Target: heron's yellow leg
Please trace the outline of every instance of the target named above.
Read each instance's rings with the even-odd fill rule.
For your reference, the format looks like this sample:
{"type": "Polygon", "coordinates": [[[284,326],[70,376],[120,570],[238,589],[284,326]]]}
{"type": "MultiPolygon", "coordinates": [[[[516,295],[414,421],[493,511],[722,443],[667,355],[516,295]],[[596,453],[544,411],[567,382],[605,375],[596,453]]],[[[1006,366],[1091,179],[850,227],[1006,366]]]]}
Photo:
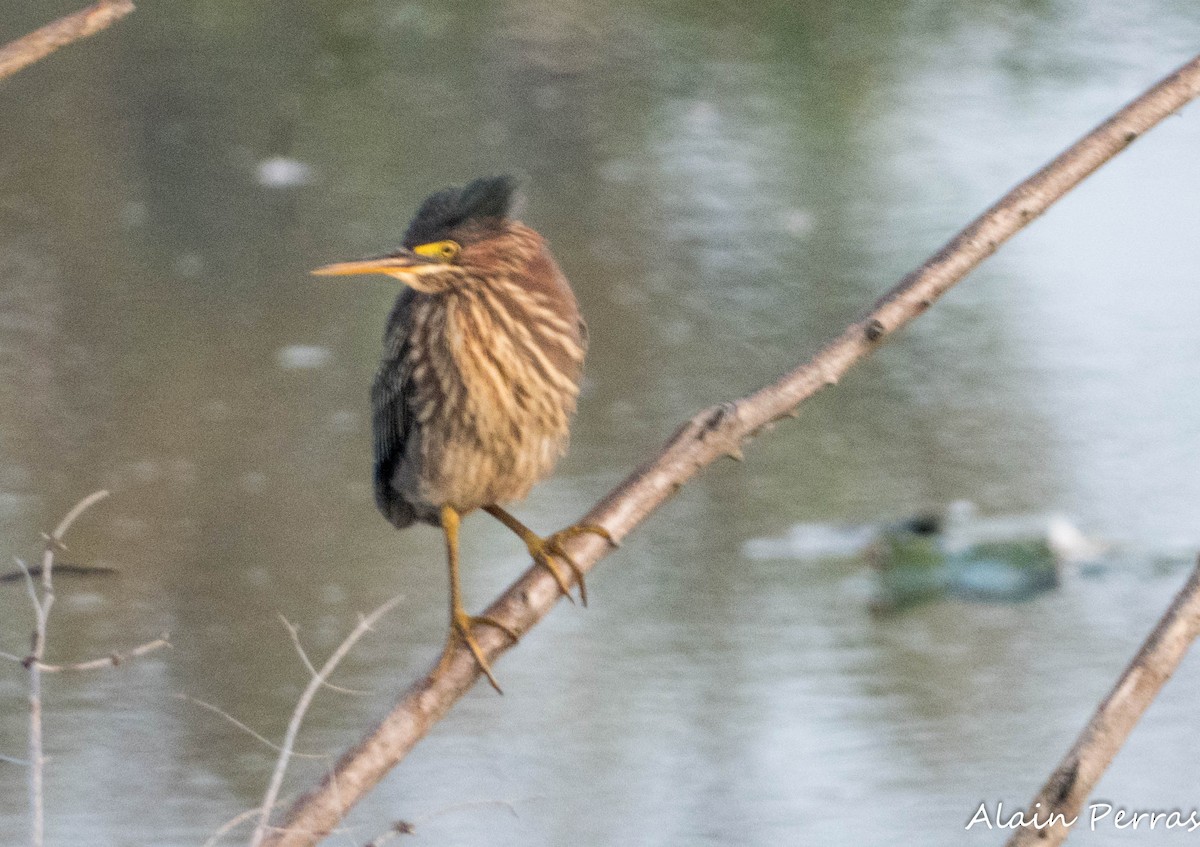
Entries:
{"type": "Polygon", "coordinates": [[[570,581],[553,559],[555,555],[561,558],[572,572],[580,589],[580,599],[583,606],[587,607],[587,594],[584,573],[562,546],[563,542],[575,536],[589,533],[598,535],[612,544],[616,545],[608,530],[599,526],[587,524],[573,525],[544,538],[539,536],[504,509],[496,505],[482,507],[522,539],[535,562],[547,568],[554,577],[564,595],[573,601],[569,589],[570,581]]]}
{"type": "Polygon", "coordinates": [[[446,540],[449,568],[450,590],[450,630],[441,662],[447,661],[454,651],[457,641],[461,640],[472,653],[478,665],[497,693],[503,693],[480,647],[471,633],[472,626],[476,624],[490,625],[503,631],[516,642],[519,638],[518,634],[507,625],[489,616],[471,616],[466,612],[462,602],[459,569],[459,544],[458,537],[460,517],[457,511],[450,506],[442,506],[441,520],[446,540]]]}

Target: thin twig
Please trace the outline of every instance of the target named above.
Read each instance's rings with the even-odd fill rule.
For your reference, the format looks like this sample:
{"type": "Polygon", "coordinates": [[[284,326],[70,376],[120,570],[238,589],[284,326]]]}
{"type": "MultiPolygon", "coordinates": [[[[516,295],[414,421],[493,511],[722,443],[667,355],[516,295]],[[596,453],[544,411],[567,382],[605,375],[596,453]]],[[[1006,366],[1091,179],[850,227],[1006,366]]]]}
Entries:
{"type": "MultiPolygon", "coordinates": [[[[203,847],[216,847],[222,838],[240,826],[260,815],[262,810],[258,807],[243,811],[228,821],[215,831],[204,843],[203,847]]],[[[348,838],[352,830],[348,828],[336,828],[329,834],[346,834],[348,838]]],[[[278,827],[270,826],[266,828],[268,832],[282,832],[278,827]]],[[[276,806],[282,805],[282,799],[276,806]]]]}
{"type": "MultiPolygon", "coordinates": [[[[183,693],[175,695],[180,699],[191,703],[218,715],[237,728],[241,730],[277,753],[283,753],[282,746],[273,742],[226,711],[215,705],[183,693]]],[[[313,759],[329,759],[330,757],[326,754],[301,753],[292,751],[291,755],[298,758],[313,759]]]]}
{"type": "Polygon", "coordinates": [[[1142,715],[1181,662],[1200,631],[1200,562],[1199,558],[1195,569],[1106,697],[1098,707],[1069,751],[1028,808],[1026,825],[1012,834],[1006,847],[1052,847],[1065,840],[1085,801],[1142,715]]]}
{"type": "MultiPolygon", "coordinates": [[[[55,673],[91,670],[118,666],[131,659],[136,658],[158,649],[171,646],[168,633],[164,633],[160,638],[140,645],[124,652],[113,651],[104,657],[68,664],[50,664],[42,662],[37,663],[40,670],[45,673],[55,673]]],[[[29,656],[22,657],[0,650],[0,659],[10,661],[27,666],[34,660],[29,656]]]]}
{"type": "Polygon", "coordinates": [[[55,673],[85,671],[115,667],[133,659],[162,648],[170,648],[169,634],[164,633],[162,637],[135,647],[123,653],[114,651],[103,657],[71,664],[54,664],[38,663],[40,670],[45,673],[55,673]]]}
{"type": "Polygon", "coordinates": [[[203,847],[215,847],[225,835],[261,814],[261,810],[258,806],[244,811],[232,818],[216,830],[204,844],[203,847]]]}
{"type": "MultiPolygon", "coordinates": [[[[40,614],[42,605],[37,592],[37,586],[33,576],[32,571],[21,558],[14,557],[14,562],[16,563],[21,574],[30,600],[36,612],[40,614]]],[[[41,574],[41,569],[37,568],[38,573],[41,574]]]]}
{"type": "Polygon", "coordinates": [[[63,46],[99,32],[134,10],[134,4],[128,0],[102,0],[92,6],[61,18],[0,48],[0,79],[6,78],[63,46]]]}
{"type": "Polygon", "coordinates": [[[73,524],[87,509],[109,496],[109,492],[105,490],[98,490],[84,498],[71,509],[60,521],[50,536],[50,541],[55,544],[61,546],[64,535],[73,524]]]}
{"type": "Polygon", "coordinates": [[[332,654],[319,671],[315,672],[299,698],[288,726],[280,755],[262,804],[258,825],[251,843],[251,847],[260,847],[267,835],[270,815],[276,804],[283,779],[301,723],[316,693],[357,641],[370,630],[377,620],[397,605],[402,598],[395,596],[364,617],[361,617],[357,625],[332,654]]]}
{"type": "Polygon", "coordinates": [[[516,807],[516,803],[540,798],[535,797],[517,801],[513,801],[501,799],[491,799],[459,802],[437,809],[422,817],[413,821],[410,826],[415,826],[445,815],[469,809],[490,806],[500,806],[506,808],[515,819],[520,817],[516,807]]]}
{"type": "Polygon", "coordinates": [[[28,766],[29,762],[26,760],[1,754],[0,755],[0,762],[22,766],[28,766]]]}
{"type": "Polygon", "coordinates": [[[41,594],[39,598],[33,577],[25,563],[18,559],[17,564],[25,575],[27,588],[35,613],[36,624],[31,653],[23,662],[29,673],[29,692],[30,714],[28,747],[29,751],[29,797],[31,821],[31,847],[41,847],[44,843],[44,776],[45,764],[42,713],[42,676],[48,629],[49,614],[54,603],[53,570],[55,549],[62,549],[62,538],[75,520],[91,506],[109,494],[102,490],[87,496],[77,503],[59,523],[51,535],[47,536],[41,569],[41,594]]]}
{"type": "MultiPolygon", "coordinates": [[[[309,671],[311,676],[315,678],[319,676],[319,672],[311,661],[300,640],[298,627],[290,622],[280,613],[279,618],[288,632],[294,647],[302,662],[309,671]]],[[[369,694],[369,691],[347,688],[335,685],[326,681],[322,681],[321,686],[336,692],[352,695],[361,696],[369,694]]]]}
{"type": "MultiPolygon", "coordinates": [[[[1000,200],[884,296],[869,311],[808,362],[750,396],[704,410],[683,425],[658,454],[631,475],[583,517],[581,522],[604,527],[618,542],[705,467],[723,456],[739,457],[745,441],[793,413],[798,404],[832,384],[885,339],[910,322],[1026,225],[1142,134],[1200,94],[1200,59],[1198,55],[1106,121],[1000,200]]],[[[330,778],[296,801],[285,820],[286,832],[271,840],[272,847],[298,847],[315,843],[408,752],[479,678],[479,665],[464,647],[404,693],[390,714],[341,759],[335,772],[346,796],[337,796],[330,778]]],[[[539,622],[560,599],[557,585],[544,568],[533,566],[484,612],[521,635],[539,622]]],[[[590,534],[577,537],[564,546],[585,574],[608,551],[602,539],[590,534]]],[[[491,663],[513,645],[500,628],[484,627],[475,636],[485,658],[491,663]]]]}

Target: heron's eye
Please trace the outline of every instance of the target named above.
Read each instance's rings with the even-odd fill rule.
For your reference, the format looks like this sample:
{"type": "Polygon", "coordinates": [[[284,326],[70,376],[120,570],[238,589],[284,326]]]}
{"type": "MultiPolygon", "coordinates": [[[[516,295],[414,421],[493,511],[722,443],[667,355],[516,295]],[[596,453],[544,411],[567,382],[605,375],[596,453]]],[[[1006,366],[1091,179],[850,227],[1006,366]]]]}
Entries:
{"type": "Polygon", "coordinates": [[[459,256],[461,249],[460,245],[451,239],[442,241],[426,243],[413,248],[413,252],[446,263],[454,262],[459,256]]]}

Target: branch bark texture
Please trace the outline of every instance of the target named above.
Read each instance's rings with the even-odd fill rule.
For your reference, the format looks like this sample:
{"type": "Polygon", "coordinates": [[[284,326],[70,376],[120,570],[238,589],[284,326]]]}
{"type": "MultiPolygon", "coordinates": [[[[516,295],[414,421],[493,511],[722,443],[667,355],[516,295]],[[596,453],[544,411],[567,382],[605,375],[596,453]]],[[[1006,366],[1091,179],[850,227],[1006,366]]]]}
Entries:
{"type": "MultiPolygon", "coordinates": [[[[723,456],[740,457],[743,443],[778,420],[793,414],[799,403],[838,380],[857,361],[870,353],[887,337],[911,321],[1011,237],[1144,132],[1200,94],[1200,59],[1199,55],[1111,117],[991,207],[926,262],[883,296],[863,318],[853,323],[809,361],[752,395],[705,409],[682,426],[655,457],[636,470],[583,518],[583,522],[604,526],[618,542],[706,466],[723,456]]],[[[281,830],[266,842],[273,847],[296,847],[317,843],[430,729],[475,682],[480,672],[469,652],[462,647],[454,659],[409,688],[382,722],[340,760],[334,771],[293,805],[281,830]]],[[[544,568],[532,567],[484,612],[523,634],[539,622],[560,599],[557,584],[544,568]]],[[[609,551],[604,540],[587,534],[565,545],[585,572],[609,551]]],[[[482,627],[475,635],[490,662],[512,646],[505,635],[493,627],[482,627]]]]}
{"type": "Polygon", "coordinates": [[[1031,822],[1015,832],[1006,843],[1007,847],[1052,847],[1061,843],[1070,833],[1068,822],[1074,820],[1113,758],[1150,704],[1176,669],[1200,632],[1200,565],[1199,561],[1190,577],[1083,730],[1072,747],[1026,810],[1026,817],[1047,825],[1036,826],[1031,822]]]}
{"type": "Polygon", "coordinates": [[[0,80],[10,76],[61,47],[94,34],[106,28],[135,9],[132,0],[101,0],[96,4],[56,20],[0,48],[0,80]]]}

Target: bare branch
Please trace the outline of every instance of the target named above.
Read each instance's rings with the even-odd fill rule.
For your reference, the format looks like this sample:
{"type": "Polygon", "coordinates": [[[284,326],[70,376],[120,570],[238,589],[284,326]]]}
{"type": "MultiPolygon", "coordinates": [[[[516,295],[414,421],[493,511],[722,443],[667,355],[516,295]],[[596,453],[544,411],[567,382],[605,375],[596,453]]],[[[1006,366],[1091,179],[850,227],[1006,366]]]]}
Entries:
{"type": "Polygon", "coordinates": [[[64,516],[51,534],[49,539],[52,543],[60,545],[66,532],[81,515],[92,506],[109,496],[109,492],[105,490],[99,490],[85,497],[80,501],[64,516]]]}
{"type": "Polygon", "coordinates": [[[259,821],[250,847],[259,847],[267,836],[270,814],[276,805],[282,782],[302,720],[317,691],[324,685],[326,680],[358,640],[369,631],[377,620],[397,605],[402,598],[396,595],[365,617],[361,617],[357,625],[332,654],[320,670],[314,673],[298,701],[288,726],[280,755],[262,804],[259,821]]]}
{"type": "MultiPolygon", "coordinates": [[[[228,834],[242,825],[260,815],[262,810],[258,807],[244,811],[227,821],[205,841],[203,847],[214,847],[228,834]]],[[[350,833],[349,829],[337,828],[330,833],[350,833]]],[[[276,827],[267,827],[267,832],[275,832],[282,831],[276,827]]],[[[276,805],[283,805],[282,801],[276,805]]]]}
{"type": "MultiPolygon", "coordinates": [[[[413,822],[410,826],[414,827],[418,824],[446,815],[469,809],[490,806],[499,806],[504,808],[515,818],[520,818],[515,803],[525,801],[514,801],[499,799],[489,799],[487,800],[465,801],[447,806],[436,810],[413,822]]],[[[537,797],[524,799],[526,800],[541,799],[537,797]]]]}
{"type": "Polygon", "coordinates": [[[29,732],[28,744],[30,769],[28,785],[31,821],[31,847],[42,847],[44,840],[44,776],[45,764],[42,713],[42,677],[49,616],[55,597],[52,581],[55,549],[61,549],[63,536],[77,518],[92,505],[108,495],[108,491],[97,491],[78,502],[59,523],[47,541],[43,556],[41,571],[42,594],[39,598],[32,574],[23,561],[17,558],[17,564],[25,576],[29,596],[35,612],[36,623],[31,654],[21,662],[29,671],[29,732]]]}
{"type": "Polygon", "coordinates": [[[44,783],[44,772],[46,760],[44,755],[43,744],[42,711],[40,673],[34,666],[30,671],[30,723],[28,748],[29,752],[29,775],[28,786],[31,820],[31,847],[43,847],[45,826],[44,783]]]}
{"type": "Polygon", "coordinates": [[[94,5],[59,19],[0,48],[0,80],[10,76],[61,47],[99,32],[134,10],[136,6],[129,0],[102,0],[94,5]]]}
{"type": "Polygon", "coordinates": [[[1200,562],[1198,558],[1196,568],[1081,733],[1074,744],[1029,807],[1045,825],[1036,827],[1031,823],[1014,832],[1006,847],[1052,847],[1064,841],[1071,829],[1067,822],[1076,818],[1092,790],[1145,711],[1181,662],[1200,631],[1200,562]]]}
{"type": "MultiPolygon", "coordinates": [[[[1109,119],[1001,199],[883,297],[873,308],[809,361],[748,397],[703,410],[680,428],[659,453],[602,500],[581,521],[606,528],[619,541],[705,467],[723,456],[738,456],[745,441],[794,412],[797,405],[838,379],[886,338],[918,316],[1012,236],[1143,133],[1200,94],[1200,60],[1197,56],[1109,119]]],[[[316,843],[404,756],[478,679],[479,665],[465,648],[459,651],[406,691],[389,715],[340,760],[333,774],[342,791],[336,793],[331,777],[297,801],[287,816],[285,832],[269,840],[272,847],[295,847],[316,843]]],[[[521,635],[541,620],[560,599],[557,585],[544,567],[531,568],[484,612],[521,635]]],[[[596,535],[582,535],[566,543],[567,551],[585,573],[609,550],[596,535]]],[[[500,628],[484,627],[475,635],[487,661],[492,662],[512,645],[500,628]]]]}
{"type": "MultiPolygon", "coordinates": [[[[161,637],[133,648],[124,653],[114,651],[103,657],[71,664],[55,664],[37,663],[40,670],[46,673],[55,673],[93,670],[119,666],[125,662],[162,648],[168,648],[172,646],[169,640],[169,634],[165,633],[161,637]]],[[[5,658],[9,657],[4,653],[5,658]]]]}
{"type": "MultiPolygon", "coordinates": [[[[237,728],[246,733],[261,743],[278,753],[282,753],[284,749],[216,705],[185,694],[176,694],[178,698],[203,708],[221,717],[237,728]]],[[[313,759],[330,759],[328,755],[321,754],[299,753],[293,751],[290,755],[300,758],[313,759]]]]}
{"type": "Polygon", "coordinates": [[[30,569],[21,558],[14,557],[14,561],[18,566],[20,572],[23,576],[29,598],[39,618],[42,613],[42,605],[37,593],[36,584],[30,569]]]}
{"type": "Polygon", "coordinates": [[[256,807],[244,811],[229,820],[216,830],[209,839],[205,841],[203,847],[215,847],[221,840],[226,835],[243,824],[251,820],[262,813],[260,807],[256,807]]]}
{"type": "MultiPolygon", "coordinates": [[[[319,672],[312,663],[300,640],[298,627],[293,624],[280,613],[279,618],[287,630],[294,647],[301,660],[314,679],[320,676],[319,672]]],[[[323,680],[320,685],[330,690],[341,693],[360,696],[371,693],[367,691],[346,688],[338,686],[323,680]]]]}

